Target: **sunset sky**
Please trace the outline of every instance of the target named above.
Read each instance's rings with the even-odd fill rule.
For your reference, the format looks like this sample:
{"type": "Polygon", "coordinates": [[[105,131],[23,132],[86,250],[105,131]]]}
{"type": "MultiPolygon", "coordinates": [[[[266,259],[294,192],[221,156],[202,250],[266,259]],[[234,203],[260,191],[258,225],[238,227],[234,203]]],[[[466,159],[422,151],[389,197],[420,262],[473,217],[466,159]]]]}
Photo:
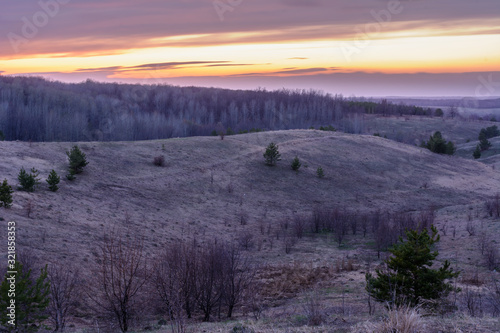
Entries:
{"type": "Polygon", "coordinates": [[[0,16],[0,75],[38,75],[67,82],[80,82],[89,78],[100,81],[159,83],[250,89],[261,87],[272,89],[286,88],[315,89],[347,95],[384,96],[500,96],[500,0],[492,0],[198,0],[54,0],[28,1],[3,1],[0,16]]]}

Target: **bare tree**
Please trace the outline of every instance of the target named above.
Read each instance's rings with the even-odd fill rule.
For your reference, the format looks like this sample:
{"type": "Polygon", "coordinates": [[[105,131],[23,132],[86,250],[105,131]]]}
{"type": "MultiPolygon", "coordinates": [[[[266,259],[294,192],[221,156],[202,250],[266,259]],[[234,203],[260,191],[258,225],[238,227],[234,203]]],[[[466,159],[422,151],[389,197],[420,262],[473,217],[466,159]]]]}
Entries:
{"type": "Polygon", "coordinates": [[[222,286],[223,282],[223,247],[215,242],[205,247],[201,250],[197,276],[198,300],[198,305],[204,316],[203,321],[209,321],[214,309],[220,304],[223,290],[222,286]]]}
{"type": "Polygon", "coordinates": [[[485,206],[487,211],[491,218],[492,217],[494,216],[498,218],[500,217],[500,194],[498,193],[497,193],[494,198],[488,201],[486,201],[485,206]]]}
{"type": "Polygon", "coordinates": [[[28,218],[31,218],[31,214],[33,211],[34,207],[33,203],[31,199],[28,199],[25,205],[24,204],[24,208],[26,212],[28,218]]]}
{"type": "Polygon", "coordinates": [[[141,307],[140,297],[140,293],[148,279],[150,274],[146,261],[144,250],[144,240],[139,238],[128,240],[120,233],[116,232],[112,232],[108,234],[105,234],[99,248],[96,260],[96,268],[93,275],[95,279],[90,283],[93,288],[89,288],[87,295],[99,312],[108,315],[116,320],[122,332],[127,332],[130,327],[130,322],[133,317],[141,307]]]}
{"type": "Polygon", "coordinates": [[[80,290],[78,287],[80,285],[79,274],[79,270],[74,270],[65,265],[55,264],[51,264],[48,268],[48,275],[50,282],[50,303],[48,309],[51,319],[54,325],[54,332],[63,332],[66,326],[67,318],[73,313],[77,306],[81,295],[80,290]]]}
{"type": "MultiPolygon", "coordinates": [[[[181,242],[176,242],[165,249],[156,262],[154,268],[153,283],[170,320],[171,326],[173,332],[181,333],[185,331],[185,319],[184,312],[189,304],[193,295],[191,287],[192,286],[190,264],[196,257],[189,256],[189,252],[185,245],[181,242]]],[[[190,307],[186,312],[190,314],[190,307]]]]}
{"type": "Polygon", "coordinates": [[[485,257],[488,269],[493,270],[497,269],[499,264],[499,258],[500,256],[499,251],[496,245],[496,243],[490,242],[486,247],[485,253],[485,257]]]}
{"type": "Polygon", "coordinates": [[[498,280],[493,274],[491,277],[491,283],[488,288],[489,292],[487,298],[492,307],[492,316],[496,316],[500,315],[500,280],[498,280]]]}
{"type": "Polygon", "coordinates": [[[254,274],[248,258],[243,255],[239,247],[238,247],[233,244],[225,246],[224,257],[224,275],[223,273],[224,281],[223,302],[227,307],[227,317],[231,318],[234,310],[243,300],[245,293],[247,292],[253,281],[254,274]]]}
{"type": "Polygon", "coordinates": [[[468,221],[466,225],[466,231],[468,232],[469,236],[474,236],[476,232],[476,228],[473,222],[474,221],[468,221]]]}

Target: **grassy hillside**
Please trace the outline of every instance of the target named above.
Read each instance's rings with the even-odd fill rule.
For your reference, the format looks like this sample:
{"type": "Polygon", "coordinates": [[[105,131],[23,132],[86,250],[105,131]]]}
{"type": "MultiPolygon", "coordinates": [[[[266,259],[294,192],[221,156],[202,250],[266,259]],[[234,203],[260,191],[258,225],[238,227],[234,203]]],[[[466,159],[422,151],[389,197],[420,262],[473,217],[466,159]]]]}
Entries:
{"type": "MultiPolygon", "coordinates": [[[[90,163],[74,182],[66,181],[67,159],[65,153],[73,144],[67,143],[0,142],[0,179],[6,178],[10,184],[17,184],[17,175],[21,167],[38,169],[43,179],[42,187],[33,193],[15,191],[13,208],[0,210],[0,217],[7,221],[16,221],[18,226],[17,245],[20,249],[32,249],[42,262],[59,261],[85,267],[92,265],[97,242],[106,230],[113,228],[124,229],[126,233],[144,235],[148,253],[154,254],[174,239],[236,239],[246,232],[255,236],[254,259],[268,265],[310,265],[316,267],[330,267],[341,258],[353,257],[361,271],[333,277],[334,268],[327,272],[331,299],[336,299],[339,285],[350,284],[349,290],[357,290],[356,298],[363,299],[363,282],[365,262],[358,246],[370,253],[373,249],[369,241],[352,237],[347,239],[345,248],[339,250],[328,237],[323,241],[305,240],[299,243],[289,255],[272,243],[274,232],[262,232],[262,228],[277,230],[281,221],[300,216],[309,216],[315,207],[337,208],[363,212],[385,209],[392,211],[410,211],[437,208],[438,223],[451,223],[458,230],[458,236],[443,239],[444,256],[457,258],[455,238],[465,237],[464,220],[468,209],[481,209],[485,199],[495,194],[500,187],[500,174],[490,166],[471,160],[434,154],[426,150],[370,135],[356,135],[310,130],[295,130],[249,134],[225,137],[203,137],[135,142],[101,142],[79,143],[90,163]],[[263,152],[270,142],[278,143],[282,159],[275,168],[264,165],[263,152]],[[48,192],[45,180],[52,168],[61,176],[60,190],[56,193],[48,192]],[[298,173],[291,170],[290,164],[295,155],[301,159],[302,167],[298,173]],[[165,156],[166,166],[160,167],[153,165],[153,157],[165,156]],[[321,165],[326,175],[322,180],[316,176],[316,170],[321,165]],[[32,212],[28,218],[26,207],[29,200],[32,204],[32,212]]],[[[6,228],[1,229],[1,237],[5,240],[6,228]]],[[[3,241],[1,246],[4,254],[6,245],[3,241]]]]}
{"type": "Polygon", "coordinates": [[[369,134],[378,133],[382,136],[386,135],[390,139],[414,145],[419,145],[424,140],[428,140],[431,135],[436,131],[440,131],[447,140],[450,140],[457,144],[460,144],[476,140],[481,129],[495,125],[495,122],[475,120],[466,121],[461,119],[455,119],[435,117],[420,117],[416,116],[394,117],[365,116],[365,131],[369,134]]]}

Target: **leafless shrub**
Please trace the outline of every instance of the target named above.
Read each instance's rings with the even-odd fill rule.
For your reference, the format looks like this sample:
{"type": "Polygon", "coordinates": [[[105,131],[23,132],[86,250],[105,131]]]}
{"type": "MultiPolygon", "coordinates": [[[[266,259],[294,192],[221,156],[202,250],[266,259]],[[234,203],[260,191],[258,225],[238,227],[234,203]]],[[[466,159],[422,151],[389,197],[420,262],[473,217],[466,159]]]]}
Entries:
{"type": "Polygon", "coordinates": [[[267,307],[260,294],[258,293],[251,293],[249,306],[253,316],[255,320],[259,320],[262,316],[263,312],[265,311],[267,307]]]}
{"type": "Polygon", "coordinates": [[[397,227],[400,238],[401,237],[405,236],[406,230],[416,230],[418,225],[416,220],[415,220],[411,214],[399,212],[400,213],[396,213],[392,214],[393,226],[397,227]]]}
{"type": "Polygon", "coordinates": [[[483,312],[483,305],[482,296],[480,292],[474,291],[471,288],[467,287],[462,292],[463,301],[468,313],[471,317],[481,316],[482,318],[483,312]]]}
{"type": "Polygon", "coordinates": [[[479,270],[477,266],[473,272],[469,271],[463,272],[463,274],[461,274],[461,279],[460,279],[463,284],[478,286],[482,286],[485,282],[483,278],[479,273],[479,270]]]}
{"type": "Polygon", "coordinates": [[[324,309],[323,309],[319,300],[319,294],[317,291],[313,291],[307,298],[304,306],[303,306],[308,326],[319,326],[324,323],[326,318],[324,309]]]}
{"type": "Polygon", "coordinates": [[[363,232],[363,237],[366,237],[368,226],[369,219],[368,215],[364,214],[362,215],[361,215],[359,219],[361,228],[363,232]]]}
{"type": "Polygon", "coordinates": [[[490,240],[486,231],[484,228],[481,228],[481,229],[478,235],[478,239],[477,239],[479,250],[480,248],[481,255],[484,255],[484,253],[490,240]]]}
{"type": "Polygon", "coordinates": [[[342,271],[350,272],[355,270],[358,269],[354,266],[354,262],[352,258],[347,258],[343,257],[342,259],[338,259],[336,262],[336,272],[339,273],[342,271]]]}
{"type": "Polygon", "coordinates": [[[32,198],[28,199],[24,206],[25,211],[28,218],[31,218],[31,213],[33,212],[34,206],[32,200],[30,199],[32,198]]]}
{"type": "Polygon", "coordinates": [[[159,167],[163,167],[165,163],[165,159],[164,156],[160,156],[162,155],[154,157],[153,162],[153,164],[159,167]]]}
{"type": "Polygon", "coordinates": [[[243,211],[240,211],[239,217],[240,225],[247,225],[248,223],[248,215],[245,211],[241,210],[243,211]]]}
{"type": "MultiPolygon", "coordinates": [[[[224,271],[223,274],[223,290],[222,303],[226,306],[227,312],[227,317],[231,319],[235,307],[241,304],[248,295],[250,288],[254,283],[255,270],[252,266],[248,257],[244,256],[237,246],[229,244],[224,247],[223,266],[224,271]]],[[[255,293],[255,288],[253,293],[255,293]]]]}
{"type": "Polygon", "coordinates": [[[486,201],[485,206],[486,209],[490,217],[491,217],[495,216],[496,218],[500,218],[500,193],[498,193],[490,200],[486,201]]]}
{"type": "Polygon", "coordinates": [[[234,186],[231,180],[227,185],[226,188],[227,192],[230,194],[234,192],[234,186]]]}
{"type": "Polygon", "coordinates": [[[259,225],[259,229],[262,236],[263,235],[265,234],[265,225],[263,220],[259,220],[258,225],[259,225]]]}
{"type": "Polygon", "coordinates": [[[290,223],[288,218],[283,218],[285,219],[282,219],[279,223],[281,230],[285,231],[288,230],[289,226],[290,223]]]}
{"type": "Polygon", "coordinates": [[[185,317],[191,317],[196,298],[195,286],[196,266],[198,258],[195,251],[196,245],[189,246],[181,242],[175,242],[166,248],[162,254],[158,257],[154,266],[153,283],[162,304],[163,309],[169,318],[172,331],[179,333],[185,332],[185,317]]]}
{"type": "Polygon", "coordinates": [[[253,248],[255,243],[253,234],[249,232],[244,232],[238,236],[238,243],[241,248],[248,251],[249,250],[253,248]]]}
{"type": "Polygon", "coordinates": [[[215,242],[201,248],[200,253],[200,259],[197,270],[196,287],[198,291],[198,298],[197,302],[199,309],[203,312],[203,321],[209,321],[214,310],[220,304],[223,293],[223,289],[221,288],[223,276],[223,262],[222,258],[223,252],[223,247],[215,242]]]}
{"type": "Polygon", "coordinates": [[[345,211],[341,211],[337,209],[331,213],[329,221],[329,225],[328,230],[334,231],[335,237],[339,247],[341,247],[343,241],[348,231],[349,223],[349,214],[345,211]]]}
{"type": "Polygon", "coordinates": [[[283,235],[283,246],[285,250],[285,253],[288,254],[292,251],[293,247],[296,245],[297,241],[297,239],[288,233],[286,231],[283,235]]]}
{"type": "Polygon", "coordinates": [[[357,234],[358,224],[358,215],[360,214],[353,214],[347,217],[349,222],[348,222],[351,228],[352,234],[355,235],[357,234]]]}
{"type": "Polygon", "coordinates": [[[444,236],[447,236],[448,226],[448,221],[444,221],[441,226],[441,230],[444,236]]]}
{"type": "Polygon", "coordinates": [[[431,207],[426,210],[421,212],[418,216],[418,230],[421,231],[424,229],[430,230],[431,226],[434,225],[435,219],[435,211],[434,207],[431,207]]]}
{"type": "Polygon", "coordinates": [[[486,248],[485,255],[486,263],[489,270],[494,270],[498,268],[499,262],[499,257],[500,257],[498,248],[495,243],[490,242],[487,246],[486,248]]]}
{"type": "Polygon", "coordinates": [[[267,226],[267,232],[266,230],[267,235],[270,235],[272,230],[272,225],[270,221],[268,221],[267,226]]]}
{"type": "Polygon", "coordinates": [[[300,216],[295,216],[293,222],[293,228],[295,236],[299,239],[300,239],[303,237],[305,230],[305,221],[304,217],[300,216]]]}
{"type": "Polygon", "coordinates": [[[375,244],[377,252],[377,257],[380,258],[380,253],[386,250],[396,242],[398,238],[399,234],[398,228],[394,226],[389,219],[385,219],[380,221],[379,226],[375,234],[375,244]]]}
{"type": "Polygon", "coordinates": [[[371,218],[370,220],[372,229],[372,233],[376,233],[379,228],[379,225],[382,218],[382,214],[380,210],[376,210],[371,216],[371,218]]]}
{"type": "Polygon", "coordinates": [[[63,332],[65,328],[68,317],[73,314],[79,303],[81,295],[79,287],[81,282],[79,278],[79,271],[71,269],[71,267],[65,266],[58,264],[50,264],[48,267],[48,275],[50,282],[50,302],[48,308],[49,315],[54,327],[54,332],[63,332]]]}
{"type": "Polygon", "coordinates": [[[466,225],[466,231],[468,232],[469,236],[474,236],[476,232],[476,228],[473,222],[472,221],[468,221],[466,225]]]}
{"type": "Polygon", "coordinates": [[[325,227],[328,223],[329,215],[328,211],[320,208],[316,207],[313,212],[310,221],[310,226],[311,232],[315,233],[319,233],[323,231],[325,227]]]}
{"type": "Polygon", "coordinates": [[[499,280],[493,276],[492,277],[491,282],[488,288],[489,293],[488,291],[487,299],[492,309],[492,316],[495,317],[500,315],[500,280],[499,280]]]}
{"type": "Polygon", "coordinates": [[[268,238],[269,246],[271,251],[273,249],[274,241],[274,237],[272,236],[268,238]]]}
{"type": "Polygon", "coordinates": [[[116,320],[122,333],[128,331],[132,319],[142,309],[144,304],[140,300],[140,293],[151,274],[147,265],[144,250],[143,239],[128,240],[120,233],[116,232],[112,232],[108,234],[105,234],[99,248],[92,280],[87,291],[87,295],[98,314],[106,315],[116,320]]]}

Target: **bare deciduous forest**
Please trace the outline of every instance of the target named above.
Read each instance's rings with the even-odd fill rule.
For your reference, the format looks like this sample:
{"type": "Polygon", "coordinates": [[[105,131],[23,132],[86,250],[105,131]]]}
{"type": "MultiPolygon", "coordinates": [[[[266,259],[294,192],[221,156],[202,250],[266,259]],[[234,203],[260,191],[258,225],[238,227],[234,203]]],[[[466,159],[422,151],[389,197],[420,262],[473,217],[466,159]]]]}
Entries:
{"type": "Polygon", "coordinates": [[[109,83],[100,83],[90,80],[83,83],[71,84],[56,82],[34,77],[0,77],[0,130],[4,133],[6,140],[41,141],[112,141],[145,140],[192,136],[209,135],[214,131],[232,131],[236,133],[243,131],[297,129],[333,125],[344,132],[361,134],[363,126],[362,114],[401,115],[432,115],[431,109],[401,104],[393,104],[385,100],[378,102],[363,102],[347,99],[339,95],[334,96],[316,91],[299,91],[289,90],[271,91],[259,90],[251,91],[160,85],[133,85],[109,83]]]}

